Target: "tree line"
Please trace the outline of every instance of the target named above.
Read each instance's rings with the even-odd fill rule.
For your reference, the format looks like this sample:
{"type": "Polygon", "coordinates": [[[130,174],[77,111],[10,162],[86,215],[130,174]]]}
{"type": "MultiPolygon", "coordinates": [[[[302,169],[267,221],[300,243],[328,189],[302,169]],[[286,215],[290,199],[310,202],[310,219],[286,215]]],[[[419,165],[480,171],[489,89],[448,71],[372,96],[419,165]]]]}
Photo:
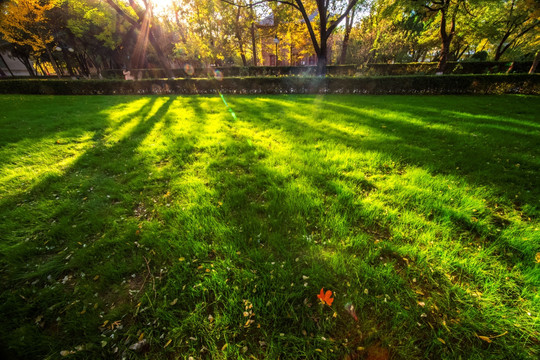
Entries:
{"type": "Polygon", "coordinates": [[[263,64],[263,55],[275,52],[284,64],[296,64],[307,55],[316,55],[319,74],[325,74],[326,64],[351,64],[437,61],[439,72],[445,72],[447,61],[472,60],[537,60],[540,47],[540,0],[276,0],[0,0],[0,54],[8,54],[22,60],[31,75],[88,76],[92,73],[100,74],[107,69],[136,69],[161,68],[169,78],[174,68],[238,65],[255,66],[263,64]]]}

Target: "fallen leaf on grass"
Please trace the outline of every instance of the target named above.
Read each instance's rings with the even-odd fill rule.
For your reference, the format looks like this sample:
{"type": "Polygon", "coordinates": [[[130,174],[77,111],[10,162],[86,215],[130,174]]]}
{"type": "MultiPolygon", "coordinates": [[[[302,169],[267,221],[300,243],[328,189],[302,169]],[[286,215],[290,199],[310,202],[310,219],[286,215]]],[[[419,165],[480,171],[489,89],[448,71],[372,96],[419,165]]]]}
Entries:
{"type": "Polygon", "coordinates": [[[492,341],[489,337],[485,336],[481,336],[477,335],[478,338],[489,343],[493,342],[492,341]]]}
{"type": "Polygon", "coordinates": [[[172,341],[172,339],[169,339],[164,346],[164,348],[165,348],[170,345],[170,344],[172,341]]]}
{"type": "Polygon", "coordinates": [[[118,320],[112,323],[111,324],[111,330],[115,330],[113,329],[116,328],[120,327],[121,323],[121,320],[118,320]]]}
{"type": "Polygon", "coordinates": [[[480,336],[475,334],[477,337],[484,341],[489,342],[487,343],[491,343],[493,342],[492,339],[493,339],[504,336],[505,335],[509,332],[507,331],[505,331],[505,332],[499,335],[491,336],[490,337],[486,336],[480,336]]]}
{"type": "Polygon", "coordinates": [[[175,298],[174,300],[170,302],[170,305],[173,306],[177,303],[178,299],[179,298],[175,298]]]}
{"type": "Polygon", "coordinates": [[[334,300],[334,298],[332,298],[332,291],[328,290],[325,292],[324,293],[324,288],[321,288],[320,294],[316,296],[321,300],[321,302],[330,306],[331,306],[334,300]]]}
{"type": "Polygon", "coordinates": [[[223,351],[227,348],[228,344],[226,342],[226,345],[225,343],[221,349],[221,351],[223,351]]]}
{"type": "Polygon", "coordinates": [[[138,339],[139,342],[143,340],[144,336],[144,332],[142,333],[141,333],[138,339]]]}
{"type": "Polygon", "coordinates": [[[540,263],[540,252],[537,252],[535,257],[536,263],[540,263]]]}
{"type": "Polygon", "coordinates": [[[436,339],[442,343],[442,344],[446,344],[444,340],[440,338],[438,338],[436,339]]]}

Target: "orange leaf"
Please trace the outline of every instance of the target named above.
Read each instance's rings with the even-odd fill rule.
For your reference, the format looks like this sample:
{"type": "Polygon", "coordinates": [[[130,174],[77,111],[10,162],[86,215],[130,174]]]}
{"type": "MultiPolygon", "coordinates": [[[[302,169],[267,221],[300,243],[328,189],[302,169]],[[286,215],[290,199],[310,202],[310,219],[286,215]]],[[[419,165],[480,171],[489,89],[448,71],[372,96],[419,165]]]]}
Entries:
{"type": "Polygon", "coordinates": [[[324,293],[324,288],[321,288],[320,294],[316,296],[320,299],[322,303],[331,306],[334,300],[331,296],[332,296],[332,291],[328,290],[325,292],[324,293]]]}
{"type": "Polygon", "coordinates": [[[317,296],[324,304],[324,288],[321,288],[320,294],[317,295],[317,296]]]}

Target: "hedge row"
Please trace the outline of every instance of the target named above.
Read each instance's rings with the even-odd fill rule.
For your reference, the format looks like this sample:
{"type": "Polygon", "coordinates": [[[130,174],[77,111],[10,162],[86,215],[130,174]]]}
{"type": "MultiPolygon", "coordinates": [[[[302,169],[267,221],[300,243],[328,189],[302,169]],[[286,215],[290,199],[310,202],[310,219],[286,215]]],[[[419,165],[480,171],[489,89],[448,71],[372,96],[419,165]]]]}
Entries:
{"type": "Polygon", "coordinates": [[[430,76],[375,77],[355,78],[280,77],[250,78],[225,78],[221,81],[214,79],[147,80],[136,81],[114,80],[8,80],[0,81],[0,94],[45,94],[49,95],[136,94],[214,94],[219,92],[229,94],[310,94],[314,93],[353,94],[501,94],[505,93],[540,94],[539,75],[517,74],[519,75],[464,75],[430,76]]]}
{"type": "MultiPolygon", "coordinates": [[[[511,68],[510,73],[527,73],[532,65],[532,61],[526,62],[471,62],[447,62],[446,74],[489,74],[506,73],[511,68]]],[[[428,63],[414,63],[392,64],[365,64],[359,71],[368,75],[374,76],[409,75],[436,74],[438,63],[434,62],[428,63]]],[[[538,67],[536,72],[540,71],[540,67],[538,67]]]]}
{"type": "MultiPolygon", "coordinates": [[[[316,75],[316,66],[252,66],[244,67],[234,66],[232,67],[198,68],[191,68],[189,74],[183,69],[173,69],[173,75],[177,78],[197,78],[213,76],[218,70],[222,77],[241,77],[288,76],[311,76],[316,75]]],[[[349,65],[327,66],[327,74],[332,77],[351,76],[360,74],[370,76],[417,75],[435,75],[438,63],[434,62],[424,63],[382,64],[375,63],[361,66],[349,65]]],[[[479,62],[448,62],[446,74],[495,74],[506,73],[512,66],[511,73],[527,73],[531,66],[532,62],[479,62]]],[[[143,69],[130,71],[135,76],[140,75],[142,79],[151,79],[166,78],[165,72],[161,69],[143,69]]],[[[123,70],[115,69],[103,71],[102,75],[108,79],[124,79],[123,70]]],[[[540,72],[540,67],[536,70],[540,72]]]]}
{"type": "MultiPolygon", "coordinates": [[[[189,74],[183,69],[173,69],[172,71],[175,78],[196,78],[213,76],[215,71],[219,71],[223,77],[240,77],[287,76],[311,76],[316,75],[316,66],[252,66],[244,67],[235,66],[231,67],[213,67],[209,69],[205,68],[191,68],[189,74]]],[[[356,65],[339,65],[337,66],[327,66],[327,74],[331,76],[354,76],[357,70],[356,65]]],[[[167,77],[163,69],[136,69],[131,71],[131,75],[138,76],[139,72],[142,79],[154,79],[167,77]]],[[[123,70],[119,69],[103,70],[102,77],[109,79],[124,79],[123,70]]]]}

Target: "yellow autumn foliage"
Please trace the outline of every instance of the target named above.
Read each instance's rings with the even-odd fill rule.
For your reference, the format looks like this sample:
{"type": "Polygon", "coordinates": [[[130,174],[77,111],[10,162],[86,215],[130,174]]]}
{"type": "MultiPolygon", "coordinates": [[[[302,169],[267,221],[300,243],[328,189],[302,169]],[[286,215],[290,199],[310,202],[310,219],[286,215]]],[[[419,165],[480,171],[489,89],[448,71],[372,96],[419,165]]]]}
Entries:
{"type": "Polygon", "coordinates": [[[59,4],[59,0],[39,1],[41,0],[11,0],[4,4],[0,18],[0,32],[3,39],[11,43],[23,46],[30,46],[33,51],[40,51],[45,49],[45,45],[54,40],[47,24],[49,20],[47,12],[59,4]]]}

